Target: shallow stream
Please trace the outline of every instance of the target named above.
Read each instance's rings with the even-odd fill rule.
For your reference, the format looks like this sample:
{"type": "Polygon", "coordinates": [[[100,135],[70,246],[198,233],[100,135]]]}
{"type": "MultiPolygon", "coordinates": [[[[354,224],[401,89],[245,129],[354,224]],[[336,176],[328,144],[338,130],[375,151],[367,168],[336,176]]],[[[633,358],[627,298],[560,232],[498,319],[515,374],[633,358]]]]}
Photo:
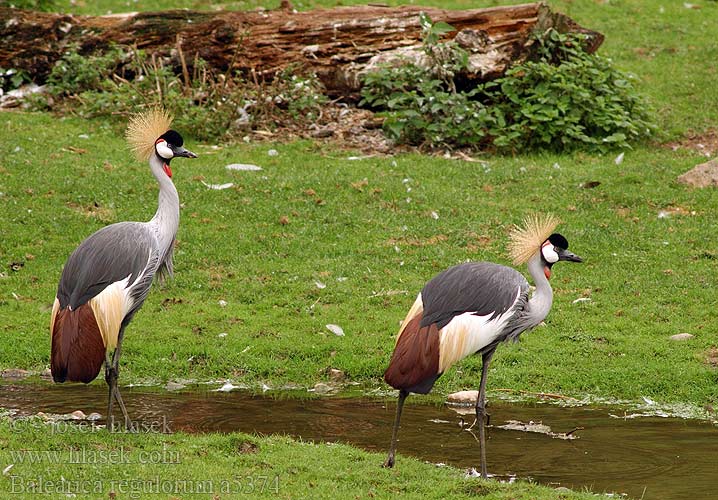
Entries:
{"type": "MultiPolygon", "coordinates": [[[[489,472],[503,479],[515,476],[549,485],[603,492],[625,493],[634,498],[651,499],[701,499],[718,498],[718,426],[703,421],[651,416],[630,418],[635,414],[614,406],[590,406],[564,407],[548,404],[516,404],[493,400],[490,405],[491,420],[487,450],[489,472]],[[572,434],[578,438],[568,440],[543,433],[501,429],[509,421],[542,423],[559,435],[580,428],[572,434]]],[[[207,431],[286,434],[307,440],[344,442],[369,450],[383,452],[388,448],[396,401],[392,398],[346,397],[337,396],[301,399],[284,394],[265,396],[239,391],[223,392],[196,389],[170,392],[153,388],[123,388],[123,396],[133,420],[149,422],[165,421],[172,431],[203,432],[207,431]]],[[[397,467],[401,467],[402,453],[433,463],[443,463],[466,469],[479,468],[478,445],[473,435],[460,427],[462,416],[450,407],[422,404],[422,397],[410,396],[403,414],[397,467]]],[[[21,414],[85,412],[105,413],[106,389],[101,385],[64,385],[17,383],[0,380],[0,408],[17,409],[21,414]]],[[[462,418],[470,423],[474,420],[470,414],[462,418]]]]}

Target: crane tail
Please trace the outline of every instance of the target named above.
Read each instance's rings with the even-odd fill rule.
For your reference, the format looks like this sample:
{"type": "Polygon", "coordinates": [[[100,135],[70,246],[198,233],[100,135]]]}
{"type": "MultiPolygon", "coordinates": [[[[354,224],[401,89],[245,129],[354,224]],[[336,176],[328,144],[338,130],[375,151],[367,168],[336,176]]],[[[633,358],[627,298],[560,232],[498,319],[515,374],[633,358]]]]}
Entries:
{"type": "Polygon", "coordinates": [[[388,367],[384,375],[385,382],[396,389],[421,394],[425,394],[429,392],[440,375],[439,367],[440,347],[440,336],[436,324],[431,324],[421,328],[421,322],[423,315],[420,310],[413,318],[405,320],[403,325],[388,367]]]}
{"type": "Polygon", "coordinates": [[[104,361],[106,350],[97,320],[91,306],[87,303],[74,310],[68,308],[60,309],[57,299],[52,313],[51,334],[52,339],[51,352],[51,371],[54,381],[60,383],[67,381],[89,383],[97,377],[104,361]]]}

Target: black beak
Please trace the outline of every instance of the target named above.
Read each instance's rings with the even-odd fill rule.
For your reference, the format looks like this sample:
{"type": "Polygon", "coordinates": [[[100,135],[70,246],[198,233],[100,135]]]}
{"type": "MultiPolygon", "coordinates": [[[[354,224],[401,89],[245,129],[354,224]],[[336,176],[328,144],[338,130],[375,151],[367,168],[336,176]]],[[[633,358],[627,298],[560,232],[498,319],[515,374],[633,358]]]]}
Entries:
{"type": "Polygon", "coordinates": [[[184,148],[185,147],[171,145],[170,147],[175,157],[197,158],[196,154],[184,148]]]}
{"type": "Polygon", "coordinates": [[[584,262],[582,258],[569,251],[565,249],[557,248],[557,252],[560,261],[579,262],[577,263],[584,262]]]}

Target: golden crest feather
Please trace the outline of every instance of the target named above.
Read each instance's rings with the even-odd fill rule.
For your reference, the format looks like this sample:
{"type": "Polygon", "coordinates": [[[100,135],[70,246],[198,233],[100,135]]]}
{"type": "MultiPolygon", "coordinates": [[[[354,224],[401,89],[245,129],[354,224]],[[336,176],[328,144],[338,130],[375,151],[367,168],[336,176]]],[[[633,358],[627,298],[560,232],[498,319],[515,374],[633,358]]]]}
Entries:
{"type": "Polygon", "coordinates": [[[169,130],[173,119],[166,111],[158,107],[154,107],[142,113],[136,114],[130,120],[126,133],[126,138],[131,148],[138,160],[145,161],[149,159],[154,151],[155,145],[155,141],[162,135],[169,130]]]}
{"type": "Polygon", "coordinates": [[[509,252],[514,264],[518,265],[528,262],[533,255],[539,251],[540,247],[543,243],[554,231],[560,222],[558,218],[551,214],[531,214],[526,216],[523,222],[523,226],[514,226],[510,233],[509,252]]]}

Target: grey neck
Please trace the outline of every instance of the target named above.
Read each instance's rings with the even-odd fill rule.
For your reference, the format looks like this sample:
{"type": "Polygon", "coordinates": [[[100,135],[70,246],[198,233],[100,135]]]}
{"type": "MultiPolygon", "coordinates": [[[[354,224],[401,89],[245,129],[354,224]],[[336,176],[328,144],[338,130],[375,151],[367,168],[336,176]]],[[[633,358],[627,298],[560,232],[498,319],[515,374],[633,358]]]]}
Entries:
{"type": "Polygon", "coordinates": [[[157,180],[159,185],[159,190],[158,207],[154,216],[148,223],[156,229],[162,253],[168,249],[174,240],[178,228],[179,220],[179,198],[178,193],[170,177],[165,173],[163,167],[166,162],[155,153],[151,157],[149,161],[151,172],[157,180]]]}
{"type": "Polygon", "coordinates": [[[534,281],[535,286],[535,290],[528,303],[528,318],[531,324],[535,326],[542,322],[546,317],[550,311],[553,300],[553,293],[549,282],[544,273],[544,264],[539,251],[528,261],[528,266],[529,272],[534,281]]]}

